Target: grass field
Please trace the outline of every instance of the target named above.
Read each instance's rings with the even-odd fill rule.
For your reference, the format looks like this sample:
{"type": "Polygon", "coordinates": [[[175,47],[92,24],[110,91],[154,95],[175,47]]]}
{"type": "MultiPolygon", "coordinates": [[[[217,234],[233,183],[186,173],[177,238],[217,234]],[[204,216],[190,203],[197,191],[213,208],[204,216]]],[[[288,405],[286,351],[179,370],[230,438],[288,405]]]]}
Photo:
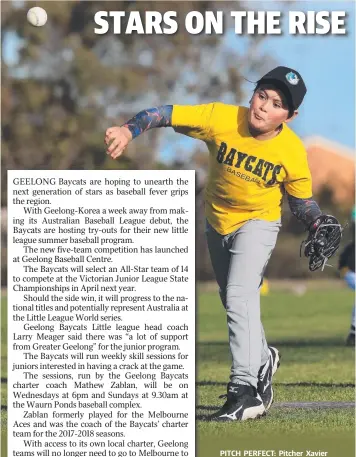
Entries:
{"type": "MultiPolygon", "coordinates": [[[[344,345],[349,325],[353,294],[347,290],[310,291],[301,297],[285,292],[272,292],[266,297],[262,297],[262,315],[268,343],[274,345],[282,352],[282,364],[274,379],[275,403],[266,417],[258,421],[239,423],[218,424],[201,420],[197,420],[197,448],[196,457],[219,457],[221,450],[241,450],[241,456],[246,449],[276,450],[276,456],[281,449],[298,451],[309,449],[328,452],[327,457],[351,457],[355,456],[354,443],[354,408],[298,408],[278,407],[278,403],[303,402],[354,402],[354,363],[355,351],[344,345]]],[[[225,393],[230,367],[230,357],[227,339],[226,317],[217,293],[205,293],[200,290],[198,294],[197,317],[197,395],[196,399],[197,417],[203,418],[217,409],[224,402],[218,396],[225,393]]],[[[2,341],[1,364],[3,381],[6,376],[6,301],[2,300],[2,341]]],[[[2,444],[1,455],[5,457],[6,412],[2,410],[2,444]]],[[[1,396],[2,406],[6,405],[6,383],[2,382],[1,396]]]]}
{"type": "Polygon", "coordinates": [[[227,449],[244,450],[248,449],[303,450],[310,449],[328,451],[328,457],[351,457],[355,456],[354,443],[354,408],[280,408],[277,404],[288,402],[353,402],[355,397],[354,383],[355,353],[353,349],[345,346],[345,339],[349,328],[353,294],[347,290],[310,291],[303,296],[297,296],[290,293],[274,292],[262,299],[262,317],[268,343],[277,347],[282,352],[282,363],[274,379],[275,402],[267,417],[260,420],[241,423],[218,424],[204,421],[205,416],[217,410],[223,402],[218,396],[225,393],[230,369],[230,357],[227,339],[226,317],[217,293],[199,293],[197,320],[198,342],[197,349],[197,416],[202,419],[197,424],[198,457],[220,456],[219,450],[227,449]]]}

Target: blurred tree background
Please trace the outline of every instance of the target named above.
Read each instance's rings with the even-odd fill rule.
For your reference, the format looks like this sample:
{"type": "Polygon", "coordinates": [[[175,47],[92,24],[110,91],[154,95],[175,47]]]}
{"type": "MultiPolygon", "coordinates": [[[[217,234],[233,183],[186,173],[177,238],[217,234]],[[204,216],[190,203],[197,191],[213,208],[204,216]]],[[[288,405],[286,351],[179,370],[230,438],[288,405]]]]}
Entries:
{"type": "MultiPolygon", "coordinates": [[[[207,154],[202,143],[197,145],[188,153],[181,148],[178,136],[170,129],[158,129],[150,131],[130,144],[129,150],[120,161],[114,161],[105,154],[104,133],[109,126],[121,124],[142,109],[163,104],[202,103],[218,100],[238,105],[243,100],[245,86],[244,76],[261,74],[274,66],[273,58],[257,52],[263,36],[247,36],[244,54],[225,43],[224,35],[177,33],[173,35],[116,35],[110,32],[104,35],[95,35],[94,13],[100,10],[133,11],[177,11],[179,30],[183,30],[183,20],[188,11],[231,10],[231,2],[212,2],[198,1],[182,2],[88,1],[20,3],[1,1],[2,67],[2,184],[1,193],[2,209],[7,207],[7,169],[177,169],[194,168],[197,172],[197,278],[205,280],[213,277],[204,237],[203,191],[207,168],[207,154]],[[49,15],[46,27],[33,27],[26,21],[26,13],[31,6],[43,6],[49,15]],[[18,48],[17,56],[9,62],[5,48],[15,41],[18,48]]],[[[308,276],[307,261],[301,262],[298,257],[300,242],[304,235],[302,227],[285,211],[283,232],[269,266],[269,275],[273,277],[308,276]]],[[[347,219],[347,208],[333,208],[332,194],[327,203],[331,212],[342,219],[347,219]]],[[[6,282],[6,238],[2,235],[2,283],[6,282]]],[[[233,10],[246,9],[246,4],[233,2],[233,10]]],[[[122,24],[125,28],[127,15],[122,24]]]]}

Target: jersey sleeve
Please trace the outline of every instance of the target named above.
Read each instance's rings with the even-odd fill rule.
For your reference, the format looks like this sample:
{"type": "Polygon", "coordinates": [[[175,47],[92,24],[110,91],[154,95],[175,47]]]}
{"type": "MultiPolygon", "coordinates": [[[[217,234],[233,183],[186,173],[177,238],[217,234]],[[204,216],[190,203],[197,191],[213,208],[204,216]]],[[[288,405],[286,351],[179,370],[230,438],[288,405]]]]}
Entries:
{"type": "Polygon", "coordinates": [[[286,169],[286,176],[284,181],[284,185],[286,192],[294,197],[303,199],[312,197],[312,180],[308,162],[307,158],[307,154],[303,146],[299,146],[297,150],[293,153],[291,158],[288,162],[286,169]]]}
{"type": "Polygon", "coordinates": [[[214,102],[209,104],[195,105],[173,105],[172,120],[172,126],[176,132],[184,134],[193,138],[200,139],[204,141],[209,141],[212,137],[212,117],[215,106],[214,102]]]}

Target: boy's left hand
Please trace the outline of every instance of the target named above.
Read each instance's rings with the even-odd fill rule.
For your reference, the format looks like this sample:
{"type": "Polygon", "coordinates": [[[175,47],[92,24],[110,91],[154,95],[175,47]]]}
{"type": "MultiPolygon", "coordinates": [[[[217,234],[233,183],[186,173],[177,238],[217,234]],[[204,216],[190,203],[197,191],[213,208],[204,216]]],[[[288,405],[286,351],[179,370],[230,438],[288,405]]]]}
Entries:
{"type": "Polygon", "coordinates": [[[340,244],[343,230],[339,222],[334,216],[328,215],[321,215],[312,223],[309,229],[309,236],[305,243],[304,255],[309,258],[309,267],[310,271],[314,271],[320,268],[323,270],[327,260],[335,254],[340,244]]]}

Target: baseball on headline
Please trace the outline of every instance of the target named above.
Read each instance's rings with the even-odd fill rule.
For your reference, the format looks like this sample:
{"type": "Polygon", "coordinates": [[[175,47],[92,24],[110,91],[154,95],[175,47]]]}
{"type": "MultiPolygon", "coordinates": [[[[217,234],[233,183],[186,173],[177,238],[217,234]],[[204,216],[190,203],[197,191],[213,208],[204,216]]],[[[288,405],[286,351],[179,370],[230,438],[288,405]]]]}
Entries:
{"type": "Polygon", "coordinates": [[[47,14],[45,10],[43,8],[39,7],[34,7],[28,10],[27,17],[28,22],[34,26],[40,27],[41,26],[45,25],[47,21],[47,14]]]}

